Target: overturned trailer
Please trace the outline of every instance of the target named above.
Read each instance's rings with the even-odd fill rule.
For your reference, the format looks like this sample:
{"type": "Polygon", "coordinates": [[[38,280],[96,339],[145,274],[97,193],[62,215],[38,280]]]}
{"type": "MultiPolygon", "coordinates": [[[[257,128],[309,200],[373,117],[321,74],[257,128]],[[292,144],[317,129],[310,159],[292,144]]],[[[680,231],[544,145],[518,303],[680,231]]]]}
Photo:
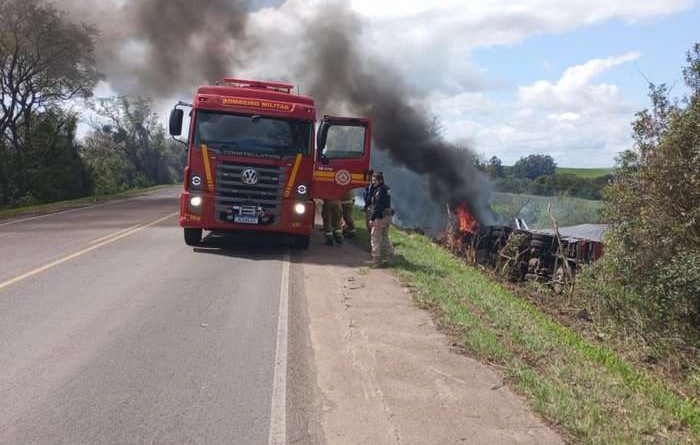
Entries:
{"type": "Polygon", "coordinates": [[[591,264],[602,255],[604,247],[604,234],[607,226],[603,224],[591,224],[542,230],[530,229],[523,220],[515,219],[508,225],[479,225],[469,212],[466,205],[456,206],[454,215],[458,223],[451,226],[452,236],[459,240],[450,244],[458,247],[453,249],[474,263],[495,268],[502,274],[513,281],[536,281],[553,285],[557,289],[562,289],[572,282],[577,272],[584,265],[591,264]]]}

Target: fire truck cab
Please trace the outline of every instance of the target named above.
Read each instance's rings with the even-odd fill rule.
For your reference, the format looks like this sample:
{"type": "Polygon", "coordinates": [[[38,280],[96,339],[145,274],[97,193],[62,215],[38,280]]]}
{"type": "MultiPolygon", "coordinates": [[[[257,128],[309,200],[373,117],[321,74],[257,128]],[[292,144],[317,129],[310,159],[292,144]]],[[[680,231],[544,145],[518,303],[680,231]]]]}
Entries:
{"type": "Polygon", "coordinates": [[[314,224],[315,207],[313,199],[339,199],[347,191],[367,185],[372,133],[371,121],[363,118],[322,116],[316,130],[317,117],[313,98],[292,93],[292,85],[287,84],[226,78],[222,85],[199,87],[191,104],[179,102],[170,113],[169,132],[174,138],[182,134],[184,108],[191,107],[187,145],[188,149],[183,188],[180,198],[180,225],[184,230],[184,240],[189,245],[201,244],[203,231],[245,231],[285,233],[293,236],[295,247],[307,249],[314,224]]]}

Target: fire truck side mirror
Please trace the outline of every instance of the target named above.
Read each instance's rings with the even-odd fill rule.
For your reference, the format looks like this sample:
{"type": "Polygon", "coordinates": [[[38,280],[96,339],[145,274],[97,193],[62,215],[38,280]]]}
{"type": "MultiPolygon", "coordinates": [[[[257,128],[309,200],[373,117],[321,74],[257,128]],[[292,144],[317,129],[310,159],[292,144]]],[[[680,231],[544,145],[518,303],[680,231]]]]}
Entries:
{"type": "Polygon", "coordinates": [[[185,112],[181,109],[176,108],[171,111],[169,121],[169,132],[171,136],[180,136],[182,132],[182,126],[184,113],[185,112]]]}

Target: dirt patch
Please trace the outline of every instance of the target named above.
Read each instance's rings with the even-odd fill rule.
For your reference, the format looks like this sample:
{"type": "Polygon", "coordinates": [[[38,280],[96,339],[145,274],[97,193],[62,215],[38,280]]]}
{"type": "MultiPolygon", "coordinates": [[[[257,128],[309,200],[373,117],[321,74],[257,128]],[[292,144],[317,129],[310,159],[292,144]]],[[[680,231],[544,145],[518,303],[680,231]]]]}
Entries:
{"type": "Polygon", "coordinates": [[[423,444],[427,443],[454,444],[561,444],[559,436],[532,414],[522,399],[504,386],[502,376],[493,368],[453,351],[450,338],[437,330],[430,313],[417,307],[409,291],[393,276],[385,271],[362,268],[362,262],[367,254],[352,244],[327,248],[318,241],[304,257],[304,278],[318,386],[321,393],[321,422],[326,441],[333,444],[423,444]]]}

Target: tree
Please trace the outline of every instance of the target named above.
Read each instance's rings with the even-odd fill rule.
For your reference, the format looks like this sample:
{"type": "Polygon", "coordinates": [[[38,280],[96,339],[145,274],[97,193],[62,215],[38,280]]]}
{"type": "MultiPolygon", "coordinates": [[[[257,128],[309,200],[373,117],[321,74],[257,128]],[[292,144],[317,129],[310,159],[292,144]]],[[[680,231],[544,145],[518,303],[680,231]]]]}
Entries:
{"type": "Polygon", "coordinates": [[[684,70],[684,76],[691,93],[682,103],[671,102],[666,85],[649,85],[651,107],[638,113],[633,124],[634,147],[620,155],[614,181],[605,193],[606,213],[613,226],[608,239],[607,253],[604,257],[604,268],[612,279],[646,298],[648,303],[667,315],[692,316],[700,320],[700,87],[700,44],[696,44],[688,54],[688,65],[684,70]]]}
{"type": "MultiPolygon", "coordinates": [[[[0,0],[0,206],[14,205],[42,200],[48,190],[34,190],[36,179],[27,170],[52,165],[58,171],[76,165],[74,141],[65,139],[74,135],[75,115],[59,110],[68,101],[90,95],[100,76],[95,67],[94,46],[95,30],[85,25],[77,25],[68,21],[63,14],[50,5],[37,0],[0,0]]],[[[47,185],[55,197],[73,196],[73,191],[64,190],[58,182],[47,185]]],[[[80,168],[75,174],[81,176],[80,168]]]]}
{"type": "Polygon", "coordinates": [[[556,170],[556,164],[550,155],[533,154],[519,159],[513,167],[512,172],[515,177],[534,179],[541,176],[553,175],[556,170]]]}
{"type": "Polygon", "coordinates": [[[152,101],[147,98],[119,96],[108,98],[99,98],[92,106],[99,119],[93,123],[93,128],[85,142],[83,154],[95,177],[96,189],[97,193],[111,193],[131,188],[163,183],[171,183],[179,179],[185,159],[185,152],[181,147],[167,139],[159,117],[152,111],[152,101]]]}
{"type": "Polygon", "coordinates": [[[17,169],[9,148],[0,143],[0,165],[3,169],[0,173],[0,207],[7,205],[12,206],[32,204],[88,195],[92,189],[92,180],[82,159],[79,154],[79,149],[75,139],[77,124],[77,116],[73,113],[57,108],[53,108],[35,114],[31,122],[28,141],[23,148],[23,169],[17,169]]]}
{"type": "Polygon", "coordinates": [[[92,179],[79,153],[79,148],[76,142],[77,116],[73,113],[58,109],[51,109],[34,117],[31,132],[31,146],[26,151],[25,169],[22,173],[28,180],[32,187],[28,190],[29,202],[54,202],[62,199],[79,197],[88,194],[92,189],[92,179]]]}
{"type": "Polygon", "coordinates": [[[91,96],[93,88],[101,76],[96,69],[94,50],[96,31],[87,25],[77,25],[68,21],[63,14],[50,5],[37,0],[0,0],[0,106],[2,110],[0,117],[0,137],[5,144],[19,151],[30,135],[31,121],[37,111],[59,105],[74,98],[91,96]]]}
{"type": "Polygon", "coordinates": [[[487,165],[486,170],[492,178],[502,178],[504,175],[504,170],[501,159],[496,156],[492,156],[489,160],[487,165]]]}

